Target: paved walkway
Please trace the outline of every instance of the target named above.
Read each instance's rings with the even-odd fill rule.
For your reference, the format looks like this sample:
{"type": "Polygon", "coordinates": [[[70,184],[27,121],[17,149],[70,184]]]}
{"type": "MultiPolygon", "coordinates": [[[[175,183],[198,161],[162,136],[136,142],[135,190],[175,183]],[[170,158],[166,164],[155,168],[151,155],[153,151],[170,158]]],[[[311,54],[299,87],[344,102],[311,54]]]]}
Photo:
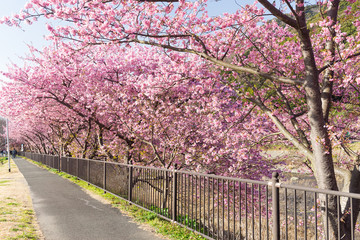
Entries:
{"type": "Polygon", "coordinates": [[[104,204],[93,198],[87,194],[77,185],[69,181],[38,167],[31,163],[21,158],[16,158],[14,161],[25,178],[29,186],[34,207],[40,227],[44,235],[46,240],[105,240],[109,239],[130,240],[161,240],[152,233],[140,229],[136,223],[130,223],[131,219],[121,214],[117,209],[113,208],[108,204],[104,204]]]}

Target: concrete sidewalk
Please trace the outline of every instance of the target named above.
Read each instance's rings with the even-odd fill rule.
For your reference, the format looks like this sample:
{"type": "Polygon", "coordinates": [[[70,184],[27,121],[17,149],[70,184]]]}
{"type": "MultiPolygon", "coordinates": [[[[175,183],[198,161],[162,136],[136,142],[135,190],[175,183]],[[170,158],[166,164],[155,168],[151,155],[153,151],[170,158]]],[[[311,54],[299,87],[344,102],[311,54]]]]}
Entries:
{"type": "Polygon", "coordinates": [[[16,158],[14,161],[25,178],[30,188],[31,195],[35,212],[41,228],[46,240],[105,240],[109,239],[113,240],[117,239],[122,240],[158,240],[162,239],[150,232],[140,229],[137,224],[131,222],[130,218],[121,214],[117,209],[113,208],[108,204],[104,204],[93,198],[87,194],[77,185],[45,170],[21,158],[16,158]]]}

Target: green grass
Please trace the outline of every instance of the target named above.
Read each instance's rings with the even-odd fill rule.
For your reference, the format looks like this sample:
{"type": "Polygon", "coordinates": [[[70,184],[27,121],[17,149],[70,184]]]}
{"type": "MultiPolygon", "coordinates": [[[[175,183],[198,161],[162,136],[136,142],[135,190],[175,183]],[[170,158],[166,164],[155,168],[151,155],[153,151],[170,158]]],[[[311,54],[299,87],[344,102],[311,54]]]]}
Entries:
{"type": "Polygon", "coordinates": [[[13,212],[11,211],[2,211],[1,213],[0,211],[0,215],[6,215],[13,214],[13,212]]]}
{"type": "Polygon", "coordinates": [[[11,237],[6,239],[9,240],[19,240],[21,239],[26,240],[24,239],[29,240],[36,240],[39,238],[35,235],[30,233],[23,233],[19,235],[15,236],[17,237],[11,237]]]}
{"type": "MultiPolygon", "coordinates": [[[[31,239],[35,240],[40,239],[40,237],[34,225],[34,219],[35,215],[33,210],[26,209],[28,207],[24,205],[15,197],[10,197],[2,196],[0,203],[0,222],[4,224],[3,226],[10,226],[1,228],[3,232],[6,228],[6,234],[3,235],[3,240],[19,240],[21,239],[26,240],[31,239]]],[[[12,184],[13,180],[0,180],[0,186],[6,186],[12,184]]],[[[0,167],[2,171],[7,171],[7,165],[2,164],[0,167]]],[[[6,158],[0,158],[0,161],[6,160],[7,162],[6,158]]],[[[12,161],[13,168],[17,168],[12,161]]]]}
{"type": "Polygon", "coordinates": [[[7,157],[0,157],[0,164],[4,164],[7,160],[7,157]]]}
{"type": "Polygon", "coordinates": [[[4,218],[0,218],[0,222],[16,222],[17,224],[9,230],[12,232],[19,232],[19,234],[14,237],[7,237],[6,240],[30,239],[35,239],[33,240],[39,239],[37,235],[36,236],[36,231],[32,224],[32,223],[34,216],[34,211],[32,210],[18,210],[22,206],[18,203],[13,202],[5,204],[8,207],[1,207],[0,210],[0,216],[4,216],[4,218]],[[16,219],[12,219],[12,217],[5,217],[5,214],[6,215],[12,215],[16,216],[16,219]],[[7,208],[13,208],[15,207],[15,209],[11,210],[7,208]]]}
{"type": "MultiPolygon", "coordinates": [[[[112,206],[117,208],[127,215],[131,217],[134,221],[138,223],[145,224],[152,227],[156,233],[160,234],[167,237],[171,239],[182,240],[188,239],[195,240],[203,240],[207,238],[205,238],[185,228],[173,223],[159,217],[155,213],[144,210],[131,204],[124,200],[109,193],[104,193],[104,190],[88,184],[88,183],[77,178],[64,172],[60,172],[56,169],[50,168],[40,163],[34,161],[30,159],[26,159],[33,163],[75,183],[81,187],[90,191],[98,195],[111,202],[112,206]]],[[[191,220],[186,217],[180,217],[178,218],[187,218],[187,224],[195,226],[196,222],[191,220]]],[[[167,211],[162,209],[162,214],[166,215],[167,211]]]]}
{"type": "Polygon", "coordinates": [[[12,206],[19,206],[21,204],[12,202],[11,203],[7,203],[7,205],[12,206]]]}
{"type": "Polygon", "coordinates": [[[9,180],[3,180],[1,181],[0,182],[0,186],[3,186],[8,184],[4,184],[9,182],[9,180]]]}

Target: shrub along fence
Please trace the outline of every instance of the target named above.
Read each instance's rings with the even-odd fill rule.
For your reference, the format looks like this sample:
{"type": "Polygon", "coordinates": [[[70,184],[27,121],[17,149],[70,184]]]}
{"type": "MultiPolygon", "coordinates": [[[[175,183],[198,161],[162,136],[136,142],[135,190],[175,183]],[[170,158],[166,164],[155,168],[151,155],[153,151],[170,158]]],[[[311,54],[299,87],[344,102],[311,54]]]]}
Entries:
{"type": "Polygon", "coordinates": [[[360,194],[356,194],[332,191],[290,185],[279,183],[277,174],[268,182],[234,178],[190,172],[131,165],[104,161],[64,157],[25,152],[21,155],[77,177],[146,210],[151,211],[163,218],[178,224],[198,233],[208,239],[343,239],[343,234],[340,230],[341,215],[345,211],[351,215],[351,233],[350,240],[360,237],[355,229],[358,225],[358,221],[353,213],[352,203],[360,198],[360,194]],[[330,197],[335,197],[338,203],[333,218],[327,217],[335,211],[329,211],[328,201],[330,197]],[[344,201],[348,201],[351,206],[347,209],[342,209],[339,204],[344,201]],[[337,236],[331,236],[329,229],[337,225],[337,236]]]}

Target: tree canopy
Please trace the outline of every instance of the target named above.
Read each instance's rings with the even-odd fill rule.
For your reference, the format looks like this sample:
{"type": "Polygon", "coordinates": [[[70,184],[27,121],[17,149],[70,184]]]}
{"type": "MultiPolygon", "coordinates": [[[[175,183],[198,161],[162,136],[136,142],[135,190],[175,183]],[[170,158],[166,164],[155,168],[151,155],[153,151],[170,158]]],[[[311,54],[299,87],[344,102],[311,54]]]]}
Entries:
{"type": "MultiPolygon", "coordinates": [[[[39,18],[59,19],[68,22],[60,26],[48,26],[54,46],[40,51],[29,58],[31,65],[9,69],[8,76],[15,81],[3,93],[10,98],[18,91],[17,99],[26,102],[22,107],[14,100],[14,116],[27,115],[26,119],[42,119],[42,124],[35,123],[26,132],[54,133],[60,140],[63,151],[87,153],[88,149],[100,149],[110,158],[124,157],[127,161],[131,160],[169,167],[188,166],[209,172],[246,174],[253,169],[259,173],[270,169],[270,164],[261,158],[259,142],[265,138],[273,139],[279,134],[303,154],[305,162],[314,173],[319,188],[338,190],[335,171],[347,174],[354,183],[360,181],[358,154],[349,148],[347,134],[358,134],[359,79],[360,32],[358,1],[323,0],[317,1],[316,14],[307,14],[309,8],[304,0],[259,1],[242,7],[234,13],[211,17],[206,12],[206,1],[176,1],[64,0],[31,0],[20,14],[2,19],[3,23],[19,26],[24,22],[31,23],[39,18]],[[340,145],[349,157],[341,162],[335,158],[333,148],[340,145]],[[69,141],[77,141],[78,150],[69,150],[69,141]],[[270,14],[274,19],[265,18],[270,14]]],[[[341,231],[348,237],[349,216],[345,214],[341,231]]],[[[350,192],[360,192],[360,184],[350,184],[350,192]]],[[[336,211],[336,198],[329,200],[329,208],[336,211]]],[[[338,229],[333,223],[330,230],[336,235],[338,229]]],[[[55,140],[47,139],[45,145],[55,140]]]]}

